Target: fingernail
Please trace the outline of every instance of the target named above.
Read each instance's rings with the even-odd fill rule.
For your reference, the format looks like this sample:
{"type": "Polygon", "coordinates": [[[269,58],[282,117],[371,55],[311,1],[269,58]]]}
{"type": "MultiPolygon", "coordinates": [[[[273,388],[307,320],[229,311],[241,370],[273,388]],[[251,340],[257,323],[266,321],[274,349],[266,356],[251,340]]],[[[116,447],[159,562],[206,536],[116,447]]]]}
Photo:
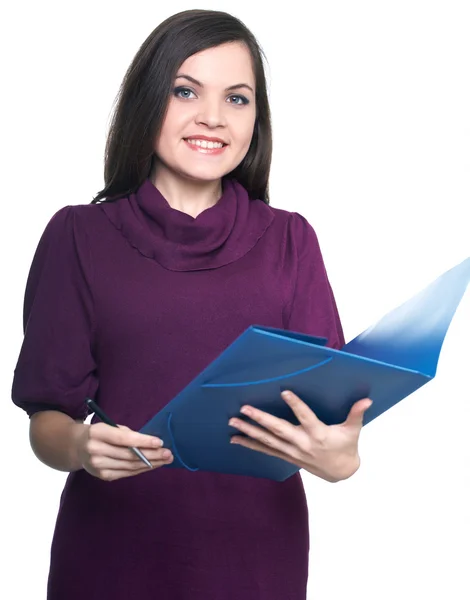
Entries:
{"type": "Polygon", "coordinates": [[[291,398],[292,396],[292,394],[288,391],[283,391],[281,394],[282,397],[287,400],[291,398]]]}
{"type": "Polygon", "coordinates": [[[162,447],[163,445],[163,441],[161,439],[157,438],[155,438],[154,442],[153,440],[153,445],[156,447],[162,447]]]}
{"type": "Polygon", "coordinates": [[[165,450],[163,453],[163,458],[166,459],[170,458],[171,454],[172,453],[168,450],[165,450]]]}

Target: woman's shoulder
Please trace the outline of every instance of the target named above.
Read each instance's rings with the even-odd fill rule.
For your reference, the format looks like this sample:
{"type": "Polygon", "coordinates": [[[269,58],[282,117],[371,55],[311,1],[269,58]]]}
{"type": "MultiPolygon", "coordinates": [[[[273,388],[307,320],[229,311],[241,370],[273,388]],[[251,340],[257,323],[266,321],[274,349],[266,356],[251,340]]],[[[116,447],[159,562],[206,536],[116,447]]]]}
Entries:
{"type": "Polygon", "coordinates": [[[98,204],[76,204],[74,205],[65,205],[57,209],[52,214],[46,224],[43,235],[47,237],[67,237],[70,239],[78,237],[86,237],[92,233],[95,227],[99,227],[103,220],[103,212],[98,204]]]}
{"type": "Polygon", "coordinates": [[[69,265],[78,260],[81,264],[88,264],[91,260],[93,241],[99,239],[104,230],[102,222],[103,218],[99,205],[83,204],[65,205],[53,212],[46,222],[39,236],[35,252],[34,261],[36,265],[65,261],[69,265]]]}
{"type": "Polygon", "coordinates": [[[269,206],[274,216],[274,222],[277,222],[279,227],[283,229],[285,233],[286,241],[298,247],[303,247],[313,243],[315,246],[318,242],[317,235],[314,228],[306,216],[296,211],[290,211],[285,209],[269,206]]]}
{"type": "Polygon", "coordinates": [[[313,228],[308,219],[302,214],[296,211],[290,211],[290,210],[278,207],[273,207],[272,205],[268,205],[269,208],[276,220],[291,228],[301,230],[307,228],[313,228]]]}
{"type": "Polygon", "coordinates": [[[65,205],[57,209],[52,214],[50,218],[50,223],[59,224],[65,224],[74,221],[78,221],[91,222],[100,218],[102,211],[99,204],[87,204],[83,203],[81,204],[65,205]]]}

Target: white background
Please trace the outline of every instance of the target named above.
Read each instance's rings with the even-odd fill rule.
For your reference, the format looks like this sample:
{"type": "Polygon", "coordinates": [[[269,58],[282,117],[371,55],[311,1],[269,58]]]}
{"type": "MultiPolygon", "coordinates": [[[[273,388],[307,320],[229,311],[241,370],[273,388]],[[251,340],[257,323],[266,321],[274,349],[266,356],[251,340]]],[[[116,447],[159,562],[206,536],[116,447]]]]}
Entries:
{"type": "MultiPolygon", "coordinates": [[[[348,340],[445,271],[470,255],[469,217],[470,165],[470,7],[467,1],[348,1],[232,2],[217,0],[196,7],[226,10],[242,19],[256,34],[267,55],[275,143],[271,183],[272,206],[304,213],[317,231],[348,340]]],[[[143,40],[167,15],[196,6],[186,2],[171,2],[171,10],[162,9],[159,1],[30,2],[10,2],[4,11],[1,44],[3,82],[2,101],[2,269],[1,454],[2,458],[0,550],[2,557],[0,597],[10,600],[44,600],[51,538],[64,475],[48,469],[34,458],[28,443],[28,417],[9,401],[12,376],[22,338],[22,303],[26,276],[40,235],[53,213],[66,204],[88,203],[103,185],[102,170],[105,138],[114,98],[126,69],[143,40]]],[[[470,599],[468,574],[470,529],[469,369],[470,299],[468,293],[454,317],[443,347],[436,379],[365,428],[361,437],[362,468],[352,479],[334,485],[304,475],[311,512],[311,551],[309,600],[359,599],[363,600],[470,599]]],[[[83,556],[84,573],[92,567],[83,556]]]]}

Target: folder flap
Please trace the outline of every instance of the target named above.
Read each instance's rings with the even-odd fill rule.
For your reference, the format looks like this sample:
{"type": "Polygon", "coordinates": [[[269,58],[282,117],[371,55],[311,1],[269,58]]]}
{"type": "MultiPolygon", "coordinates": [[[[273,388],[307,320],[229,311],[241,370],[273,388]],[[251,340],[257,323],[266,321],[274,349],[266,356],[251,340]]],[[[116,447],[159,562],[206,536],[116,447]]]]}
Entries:
{"type": "Polygon", "coordinates": [[[258,385],[287,379],[322,366],[331,360],[332,349],[325,348],[325,338],[315,338],[300,334],[288,335],[283,330],[267,329],[256,327],[251,327],[217,360],[216,369],[206,369],[200,382],[201,387],[232,387],[250,385],[258,385]]]}
{"type": "Polygon", "coordinates": [[[430,377],[435,377],[440,351],[449,326],[470,280],[470,257],[443,274],[418,294],[386,315],[374,325],[366,330],[342,348],[343,352],[370,358],[423,373],[430,377]]]}
{"type": "Polygon", "coordinates": [[[309,372],[317,368],[325,365],[331,361],[333,357],[328,357],[321,360],[317,360],[313,365],[311,364],[306,367],[300,368],[293,372],[290,371],[282,375],[260,378],[258,374],[248,372],[242,373],[237,377],[238,381],[213,381],[204,383],[201,387],[239,387],[251,385],[259,385],[276,382],[280,382],[309,372]]]}

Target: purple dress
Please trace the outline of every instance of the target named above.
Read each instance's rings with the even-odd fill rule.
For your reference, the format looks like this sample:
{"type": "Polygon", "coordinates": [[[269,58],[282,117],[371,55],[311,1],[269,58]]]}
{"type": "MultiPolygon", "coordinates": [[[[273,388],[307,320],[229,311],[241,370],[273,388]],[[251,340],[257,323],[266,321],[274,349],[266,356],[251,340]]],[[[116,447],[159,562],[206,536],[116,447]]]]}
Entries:
{"type": "MultiPolygon", "coordinates": [[[[57,409],[76,419],[86,418],[85,397],[94,397],[116,422],[138,430],[252,323],[328,337],[328,346],[339,348],[345,341],[314,229],[300,214],[270,207],[260,200],[250,200],[245,189],[235,180],[223,179],[223,195],[217,203],[194,218],[171,207],[148,178],[135,193],[109,204],[66,206],[57,212],[46,227],[33,260],[25,294],[24,320],[25,336],[13,379],[12,400],[29,414],[46,409],[57,409]]],[[[302,481],[298,473],[282,483],[262,479],[163,467],[131,478],[106,483],[82,470],[69,474],[62,496],[52,545],[48,592],[48,600],[140,599],[145,600],[305,600],[309,547],[308,514],[302,481]]]]}

